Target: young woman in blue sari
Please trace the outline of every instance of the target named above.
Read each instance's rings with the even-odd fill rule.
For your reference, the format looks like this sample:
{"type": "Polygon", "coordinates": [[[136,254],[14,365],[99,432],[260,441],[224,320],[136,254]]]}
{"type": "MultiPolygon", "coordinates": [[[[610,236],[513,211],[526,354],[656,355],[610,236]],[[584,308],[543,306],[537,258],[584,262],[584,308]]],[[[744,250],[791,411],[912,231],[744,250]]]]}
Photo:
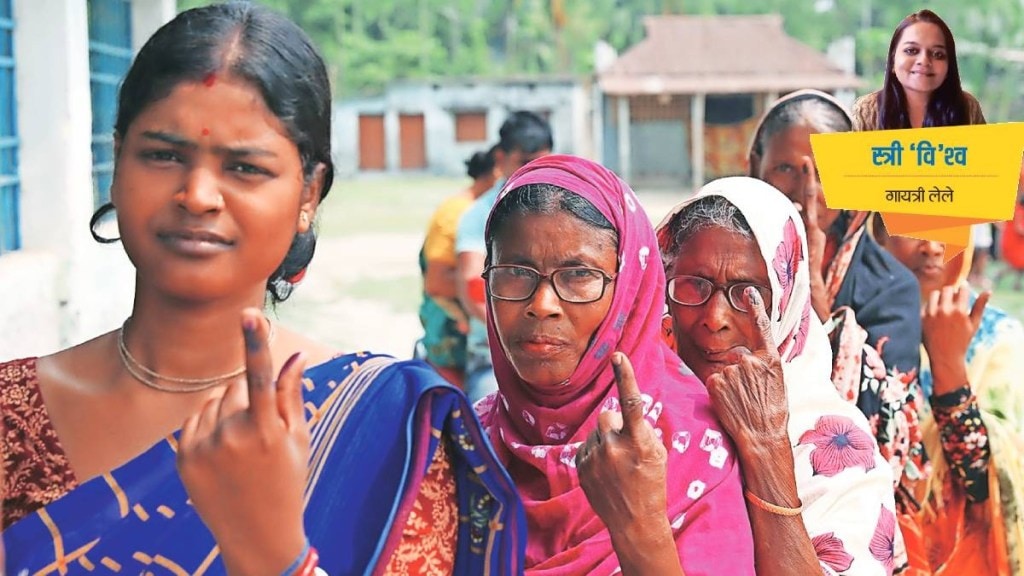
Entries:
{"type": "Polygon", "coordinates": [[[313,255],[315,210],[332,185],[330,88],[324,63],[304,33],[290,21],[253,3],[227,3],[185,12],[159,30],[139,53],[122,86],[115,128],[115,170],[110,204],[93,219],[115,210],[121,241],[137,272],[132,316],[119,329],[53,355],[0,364],[4,530],[8,574],[112,572],[171,574],[311,574],[317,565],[328,574],[518,573],[523,551],[522,509],[510,480],[497,461],[464,396],[423,364],[367,354],[339,355],[297,333],[269,323],[260,312],[266,301],[285,300],[313,255]]]}

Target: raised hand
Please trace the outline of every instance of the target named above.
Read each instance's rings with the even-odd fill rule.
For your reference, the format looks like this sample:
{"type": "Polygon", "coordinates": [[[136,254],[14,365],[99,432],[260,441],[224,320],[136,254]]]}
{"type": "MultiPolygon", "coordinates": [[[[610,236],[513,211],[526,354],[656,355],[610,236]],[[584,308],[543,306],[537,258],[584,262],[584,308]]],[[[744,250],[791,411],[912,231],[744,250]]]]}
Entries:
{"type": "Polygon", "coordinates": [[[634,522],[657,518],[666,519],[666,474],[667,450],[655,434],[653,428],[643,415],[643,402],[630,362],[624,354],[616,352],[612,358],[622,413],[606,411],[599,415],[598,425],[578,451],[576,457],[577,469],[581,485],[594,510],[610,529],[634,522]]]}
{"type": "Polygon", "coordinates": [[[812,306],[821,321],[827,320],[831,314],[822,269],[827,237],[825,231],[821,228],[819,219],[820,215],[819,207],[823,194],[813,159],[809,156],[803,156],[801,165],[802,175],[799,196],[801,204],[800,211],[806,233],[808,248],[808,261],[812,299],[812,306]]]}
{"type": "Polygon", "coordinates": [[[211,399],[201,411],[188,419],[182,429],[177,458],[180,475],[194,506],[216,539],[229,574],[237,575],[282,573],[298,556],[304,547],[303,499],[310,449],[310,436],[302,405],[301,379],[305,361],[301,353],[294,354],[282,368],[275,383],[268,341],[268,324],[258,309],[243,310],[242,322],[246,351],[246,381],[232,384],[222,398],[211,399]]]}
{"type": "Polygon", "coordinates": [[[979,296],[971,308],[970,303],[970,289],[965,283],[959,286],[946,286],[939,290],[932,291],[922,308],[922,341],[929,357],[934,383],[934,393],[940,395],[957,389],[967,383],[966,368],[966,353],[970,343],[980,324],[984,311],[992,292],[986,291],[979,296]]]}
{"type": "Polygon", "coordinates": [[[598,426],[581,446],[576,455],[576,465],[581,486],[592,508],[608,528],[623,574],[629,576],[636,574],[683,574],[667,515],[667,451],[642,413],[644,404],[630,361],[623,353],[617,352],[611,357],[622,413],[604,412],[599,415],[598,426]]]}
{"type": "Polygon", "coordinates": [[[747,447],[762,444],[767,440],[778,440],[785,434],[788,439],[788,405],[781,360],[771,333],[770,321],[763,300],[755,288],[747,288],[744,293],[749,310],[747,318],[754,328],[755,340],[751,344],[754,348],[738,347],[733,349],[722,372],[712,375],[705,383],[717,416],[726,430],[734,439],[741,452],[747,447]]]}

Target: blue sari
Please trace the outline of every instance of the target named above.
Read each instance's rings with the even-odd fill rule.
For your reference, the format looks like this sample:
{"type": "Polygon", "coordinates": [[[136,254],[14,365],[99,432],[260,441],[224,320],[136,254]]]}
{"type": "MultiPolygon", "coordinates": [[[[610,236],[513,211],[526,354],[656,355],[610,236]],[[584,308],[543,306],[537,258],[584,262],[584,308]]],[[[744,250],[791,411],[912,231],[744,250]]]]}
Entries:
{"type": "MultiPolygon", "coordinates": [[[[386,356],[353,353],[306,370],[304,400],[308,417],[313,421],[310,477],[306,486],[306,533],[320,554],[320,566],[330,575],[380,573],[401,536],[405,518],[419,491],[419,485],[442,438],[448,438],[459,509],[455,574],[521,574],[526,530],[521,503],[508,474],[502,469],[466,398],[421,361],[398,361],[386,356]]],[[[116,470],[88,481],[56,501],[15,523],[4,534],[7,575],[111,573],[192,575],[225,573],[216,543],[190,503],[175,466],[176,435],[162,441],[116,470]]],[[[261,505],[274,505],[272,495],[261,505]]]]}

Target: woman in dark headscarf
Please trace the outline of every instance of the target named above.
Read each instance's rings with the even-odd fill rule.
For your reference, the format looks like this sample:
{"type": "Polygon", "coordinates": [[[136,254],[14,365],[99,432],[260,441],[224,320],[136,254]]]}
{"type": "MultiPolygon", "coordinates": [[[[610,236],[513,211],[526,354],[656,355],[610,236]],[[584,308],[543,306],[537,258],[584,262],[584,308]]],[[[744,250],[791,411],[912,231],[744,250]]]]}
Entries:
{"type": "Polygon", "coordinates": [[[913,476],[921,474],[913,457],[921,455],[920,434],[917,428],[919,349],[921,339],[920,300],[914,276],[867,233],[868,213],[833,209],[825,204],[810,145],[810,134],[851,131],[852,123],[848,114],[834,98],[819,91],[802,90],[783,97],[768,108],[756,132],[750,149],[750,175],[772,184],[798,206],[807,232],[809,253],[811,298],[814,311],[827,328],[833,347],[833,382],[846,399],[856,404],[870,420],[883,455],[892,463],[897,483],[905,471],[913,476]]]}

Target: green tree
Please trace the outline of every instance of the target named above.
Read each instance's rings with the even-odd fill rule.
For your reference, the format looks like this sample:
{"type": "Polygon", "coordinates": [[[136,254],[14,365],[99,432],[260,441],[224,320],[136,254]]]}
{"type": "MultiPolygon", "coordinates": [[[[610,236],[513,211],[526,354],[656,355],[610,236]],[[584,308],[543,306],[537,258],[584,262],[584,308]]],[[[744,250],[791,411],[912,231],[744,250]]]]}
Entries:
{"type": "MultiPolygon", "coordinates": [[[[645,16],[664,14],[781,14],[788,34],[823,52],[836,39],[851,35],[856,41],[856,70],[871,90],[881,87],[891,33],[904,16],[922,7],[917,0],[261,0],[291,17],[309,33],[327,59],[338,96],[379,92],[392,80],[411,78],[563,73],[590,74],[593,69],[593,47],[601,39],[621,52],[643,39],[645,16]]],[[[1024,101],[1019,87],[1024,70],[1019,54],[1024,42],[1024,4],[1019,0],[977,0],[969,6],[958,0],[931,0],[927,6],[942,15],[955,33],[960,54],[959,61],[963,85],[981,99],[990,121],[1002,121],[1024,115],[1024,101]],[[1006,55],[1018,54],[1016,62],[1006,55]]],[[[181,8],[207,4],[210,0],[178,0],[181,8]]]]}

